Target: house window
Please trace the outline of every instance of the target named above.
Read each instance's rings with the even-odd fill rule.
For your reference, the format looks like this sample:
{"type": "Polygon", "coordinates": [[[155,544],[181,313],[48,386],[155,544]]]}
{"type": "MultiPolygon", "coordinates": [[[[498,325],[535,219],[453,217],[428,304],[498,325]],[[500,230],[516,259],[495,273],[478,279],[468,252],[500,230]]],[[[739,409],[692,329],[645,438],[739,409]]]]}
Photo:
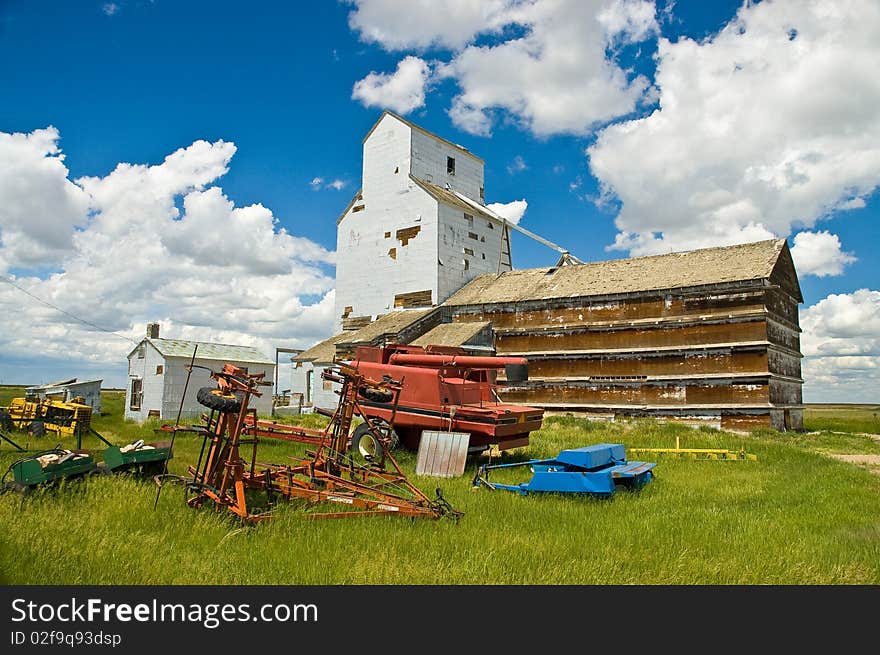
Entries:
{"type": "Polygon", "coordinates": [[[145,356],[145,349],[144,344],[140,344],[137,349],[137,358],[142,360],[145,356]]]}
{"type": "Polygon", "coordinates": [[[472,226],[473,224],[473,218],[472,214],[464,213],[464,217],[468,224],[472,226]]]}
{"type": "Polygon", "coordinates": [[[163,373],[164,371],[164,366],[162,365],[157,365],[156,368],[156,374],[159,375],[163,373]]]}
{"type": "Polygon", "coordinates": [[[306,373],[305,398],[306,405],[311,405],[312,401],[312,392],[313,374],[313,370],[308,370],[306,373]]]}
{"type": "Polygon", "coordinates": [[[130,410],[134,411],[138,411],[141,409],[142,395],[142,379],[131,379],[130,400],[130,410]]]}
{"type": "Polygon", "coordinates": [[[482,186],[480,187],[479,188],[479,196],[481,201],[484,201],[484,187],[482,186]]]}
{"type": "Polygon", "coordinates": [[[447,175],[455,175],[455,157],[447,157],[447,175]]]}

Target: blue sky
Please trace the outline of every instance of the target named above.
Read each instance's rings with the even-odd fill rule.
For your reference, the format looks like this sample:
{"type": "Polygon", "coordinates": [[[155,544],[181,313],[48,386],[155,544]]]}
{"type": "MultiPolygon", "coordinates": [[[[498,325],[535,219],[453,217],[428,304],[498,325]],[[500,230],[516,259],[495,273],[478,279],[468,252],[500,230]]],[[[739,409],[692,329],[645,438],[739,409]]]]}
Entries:
{"type": "MultiPolygon", "coordinates": [[[[484,2],[476,16],[455,0],[427,3],[354,2],[274,3],[136,1],[36,3],[0,0],[0,138],[0,173],[0,267],[5,280],[95,324],[136,340],[147,320],[160,319],[166,336],[248,342],[265,348],[304,347],[330,334],[336,218],[359,186],[362,138],[386,105],[427,129],[468,148],[486,160],[486,202],[528,201],[521,224],[591,261],[780,236],[794,245],[804,297],[806,400],[876,401],[880,351],[876,221],[880,212],[880,121],[876,75],[878,12],[873,2],[726,2],[613,0],[590,3],[540,0],[484,2]],[[179,150],[179,167],[165,159],[179,150]],[[241,223],[259,237],[245,238],[241,223]]],[[[0,341],[0,383],[30,383],[72,375],[100,375],[121,385],[129,342],[81,325],[7,284],[0,286],[0,308],[22,322],[0,341]]],[[[514,266],[542,266],[556,261],[554,252],[515,234],[514,266]]]]}

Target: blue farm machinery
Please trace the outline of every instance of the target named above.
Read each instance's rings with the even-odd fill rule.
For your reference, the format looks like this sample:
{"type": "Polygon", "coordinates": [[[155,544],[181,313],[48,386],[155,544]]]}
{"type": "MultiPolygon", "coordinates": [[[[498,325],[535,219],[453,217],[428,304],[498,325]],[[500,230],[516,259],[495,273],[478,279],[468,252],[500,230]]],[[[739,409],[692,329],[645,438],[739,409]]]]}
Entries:
{"type": "Polygon", "coordinates": [[[611,496],[619,488],[637,489],[651,481],[654,476],[652,469],[657,465],[648,462],[626,461],[624,445],[620,444],[599,444],[579,448],[562,450],[556,457],[549,459],[538,459],[514,463],[479,466],[473,482],[474,486],[483,486],[492,490],[499,489],[512,491],[522,495],[541,493],[585,494],[595,496],[611,496]],[[530,481],[515,484],[506,484],[490,481],[490,471],[527,467],[533,472],[530,481]]]}

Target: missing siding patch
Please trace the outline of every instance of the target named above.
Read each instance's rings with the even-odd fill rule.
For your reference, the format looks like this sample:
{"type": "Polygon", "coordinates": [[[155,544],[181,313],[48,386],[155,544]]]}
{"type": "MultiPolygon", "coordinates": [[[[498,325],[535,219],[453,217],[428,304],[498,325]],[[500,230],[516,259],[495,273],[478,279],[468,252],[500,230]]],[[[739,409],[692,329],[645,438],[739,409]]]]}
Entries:
{"type": "Polygon", "coordinates": [[[400,294],[396,294],[394,300],[394,306],[403,308],[431,306],[432,302],[432,290],[426,290],[400,294]]]}
{"type": "Polygon", "coordinates": [[[388,250],[388,255],[391,259],[396,260],[397,251],[395,247],[393,247],[388,250]]]}
{"type": "Polygon", "coordinates": [[[391,233],[390,231],[386,231],[384,234],[384,238],[389,238],[391,237],[391,233]]]}
{"type": "Polygon", "coordinates": [[[422,228],[419,226],[414,226],[412,227],[400,229],[396,231],[395,236],[401,243],[402,247],[408,245],[409,240],[415,238],[422,228]]]}
{"type": "Polygon", "coordinates": [[[352,213],[357,212],[364,210],[365,206],[366,205],[357,205],[352,208],[352,213]]]}

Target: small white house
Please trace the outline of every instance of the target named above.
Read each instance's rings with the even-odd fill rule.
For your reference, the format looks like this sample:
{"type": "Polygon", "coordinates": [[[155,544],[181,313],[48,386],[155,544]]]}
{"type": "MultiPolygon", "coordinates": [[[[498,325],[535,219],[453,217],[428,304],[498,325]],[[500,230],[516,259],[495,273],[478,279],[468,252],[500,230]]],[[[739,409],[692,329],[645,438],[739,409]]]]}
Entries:
{"type": "MultiPolygon", "coordinates": [[[[264,380],[271,383],[274,378],[275,362],[254,347],[159,338],[159,325],[151,322],[147,329],[147,336],[128,355],[128,386],[126,391],[125,418],[141,422],[148,418],[175,419],[180,409],[182,417],[196,417],[207,410],[197,400],[197,392],[202,386],[216,386],[216,381],[210,378],[211,371],[220,371],[224,364],[228,363],[247,370],[249,374],[265,373],[264,380]],[[187,371],[197,344],[198,347],[193,369],[187,386],[187,371]],[[186,392],[181,411],[181,401],[185,386],[186,392]]],[[[272,385],[261,387],[262,397],[252,397],[249,405],[261,415],[269,416],[272,411],[272,385]]]]}

